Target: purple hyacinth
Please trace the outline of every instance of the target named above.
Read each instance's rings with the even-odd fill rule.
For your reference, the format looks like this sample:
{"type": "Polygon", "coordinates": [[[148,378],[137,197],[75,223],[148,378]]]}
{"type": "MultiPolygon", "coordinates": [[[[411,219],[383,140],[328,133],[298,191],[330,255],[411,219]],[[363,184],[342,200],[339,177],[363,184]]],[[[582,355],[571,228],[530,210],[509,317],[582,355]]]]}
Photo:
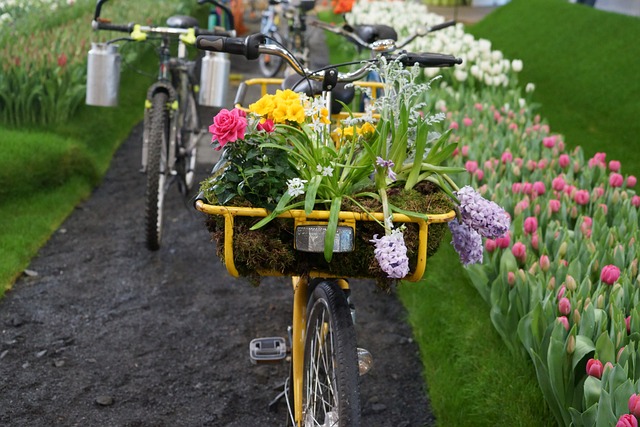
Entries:
{"type": "Polygon", "coordinates": [[[483,237],[494,239],[502,236],[509,230],[510,220],[505,211],[497,204],[484,198],[470,186],[465,186],[455,193],[460,203],[459,208],[462,220],[466,224],[475,230],[483,237]]]}
{"type": "Polygon", "coordinates": [[[457,219],[455,219],[448,223],[452,236],[452,243],[455,249],[458,253],[461,261],[465,266],[470,264],[481,263],[483,259],[483,251],[482,238],[478,232],[477,232],[466,223],[459,223],[457,219]]]}
{"type": "Polygon", "coordinates": [[[407,250],[401,230],[397,229],[389,235],[384,235],[380,239],[376,233],[370,241],[375,243],[376,247],[374,251],[375,256],[382,270],[387,273],[389,278],[394,278],[398,279],[406,277],[409,272],[409,261],[407,255],[407,250]]]}

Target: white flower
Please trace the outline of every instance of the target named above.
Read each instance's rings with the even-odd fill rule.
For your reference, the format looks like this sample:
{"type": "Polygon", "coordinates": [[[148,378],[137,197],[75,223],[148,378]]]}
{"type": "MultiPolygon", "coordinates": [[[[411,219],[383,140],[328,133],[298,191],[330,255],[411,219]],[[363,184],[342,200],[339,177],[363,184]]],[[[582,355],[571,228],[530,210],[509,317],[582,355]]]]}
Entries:
{"type": "Polygon", "coordinates": [[[523,98],[519,98],[519,100],[518,100],[520,108],[524,108],[526,105],[526,100],[523,98]]]}
{"type": "Polygon", "coordinates": [[[305,193],[304,184],[308,182],[307,180],[303,180],[299,178],[294,178],[287,181],[288,188],[288,192],[291,197],[296,197],[305,193]]]}
{"type": "Polygon", "coordinates": [[[530,93],[534,91],[535,89],[535,84],[533,83],[528,83],[525,87],[525,91],[528,93],[530,93]]]}
{"type": "Polygon", "coordinates": [[[461,69],[455,69],[454,74],[455,78],[459,81],[462,82],[466,80],[468,76],[468,73],[465,71],[461,69]]]}
{"type": "Polygon", "coordinates": [[[523,61],[518,59],[514,59],[511,63],[511,67],[513,71],[517,73],[523,70],[523,61]]]}

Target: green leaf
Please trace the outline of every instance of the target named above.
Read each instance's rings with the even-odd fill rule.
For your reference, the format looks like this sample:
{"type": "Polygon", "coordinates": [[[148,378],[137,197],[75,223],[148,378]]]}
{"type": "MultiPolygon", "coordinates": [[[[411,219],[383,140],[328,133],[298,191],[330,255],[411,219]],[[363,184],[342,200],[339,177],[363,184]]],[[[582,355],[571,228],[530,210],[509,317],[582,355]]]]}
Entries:
{"type": "Polygon", "coordinates": [[[595,351],[595,346],[590,338],[586,336],[582,335],[576,335],[576,344],[574,352],[572,356],[572,369],[576,370],[575,369],[582,359],[588,355],[595,351]]]}
{"type": "Polygon", "coordinates": [[[599,360],[603,363],[610,362],[615,363],[615,350],[614,345],[609,336],[607,332],[603,332],[599,337],[596,343],[596,350],[599,360]]]}
{"type": "Polygon", "coordinates": [[[584,386],[584,407],[590,407],[598,403],[600,399],[601,394],[602,386],[601,380],[597,378],[592,376],[588,376],[585,381],[584,386]]]}
{"type": "Polygon", "coordinates": [[[310,214],[313,209],[315,205],[316,196],[317,192],[322,180],[323,176],[321,175],[317,175],[312,178],[308,184],[306,193],[305,198],[305,202],[304,209],[306,214],[310,214]]]}
{"type": "Polygon", "coordinates": [[[325,236],[325,247],[324,251],[325,259],[329,263],[331,260],[333,255],[333,251],[335,240],[335,236],[337,229],[339,219],[339,215],[342,199],[341,197],[337,197],[332,200],[329,219],[325,236]]]}

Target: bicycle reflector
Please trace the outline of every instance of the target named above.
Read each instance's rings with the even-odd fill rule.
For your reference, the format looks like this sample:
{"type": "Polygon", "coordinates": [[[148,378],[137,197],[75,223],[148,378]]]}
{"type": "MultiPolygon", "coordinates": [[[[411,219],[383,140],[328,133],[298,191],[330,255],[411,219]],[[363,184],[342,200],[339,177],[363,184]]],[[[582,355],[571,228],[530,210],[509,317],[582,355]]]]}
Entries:
{"type": "MultiPolygon", "coordinates": [[[[326,229],[326,225],[298,225],[295,230],[295,249],[299,251],[308,252],[320,253],[324,252],[326,229]]],[[[348,226],[338,226],[334,241],[333,253],[346,252],[350,252],[354,250],[354,231],[352,227],[348,226]]]]}

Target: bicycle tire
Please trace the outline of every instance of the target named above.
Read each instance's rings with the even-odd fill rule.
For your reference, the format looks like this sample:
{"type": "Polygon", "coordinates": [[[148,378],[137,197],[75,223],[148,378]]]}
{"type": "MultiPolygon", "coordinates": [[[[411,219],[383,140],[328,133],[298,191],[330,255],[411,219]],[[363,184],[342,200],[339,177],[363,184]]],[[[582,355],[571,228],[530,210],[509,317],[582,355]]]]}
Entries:
{"type": "Polygon", "coordinates": [[[146,243],[149,250],[159,250],[162,234],[164,198],[165,194],[167,175],[167,149],[169,138],[169,126],[168,95],[163,92],[156,92],[152,98],[148,127],[149,136],[148,145],[148,153],[146,175],[145,215],[146,227],[146,243]]]}
{"type": "Polygon", "coordinates": [[[181,192],[186,195],[193,187],[195,180],[195,171],[197,160],[197,145],[200,134],[200,123],[195,99],[192,93],[188,93],[184,108],[181,112],[181,119],[179,125],[179,129],[181,141],[178,148],[180,151],[178,154],[176,168],[181,179],[181,192]]]}
{"type": "MultiPolygon", "coordinates": [[[[259,56],[258,61],[260,70],[265,77],[270,78],[274,77],[279,73],[282,68],[284,64],[284,59],[276,55],[263,54],[259,56]]],[[[267,34],[267,44],[271,43],[269,42],[270,38],[276,41],[277,43],[270,42],[274,44],[284,45],[283,37],[277,32],[272,31],[267,34]]]]}
{"type": "Polygon", "coordinates": [[[355,330],[346,296],[335,281],[322,281],[314,288],[310,296],[307,308],[307,327],[305,337],[303,395],[303,427],[320,426],[355,427],[360,426],[359,377],[355,330]]]}

